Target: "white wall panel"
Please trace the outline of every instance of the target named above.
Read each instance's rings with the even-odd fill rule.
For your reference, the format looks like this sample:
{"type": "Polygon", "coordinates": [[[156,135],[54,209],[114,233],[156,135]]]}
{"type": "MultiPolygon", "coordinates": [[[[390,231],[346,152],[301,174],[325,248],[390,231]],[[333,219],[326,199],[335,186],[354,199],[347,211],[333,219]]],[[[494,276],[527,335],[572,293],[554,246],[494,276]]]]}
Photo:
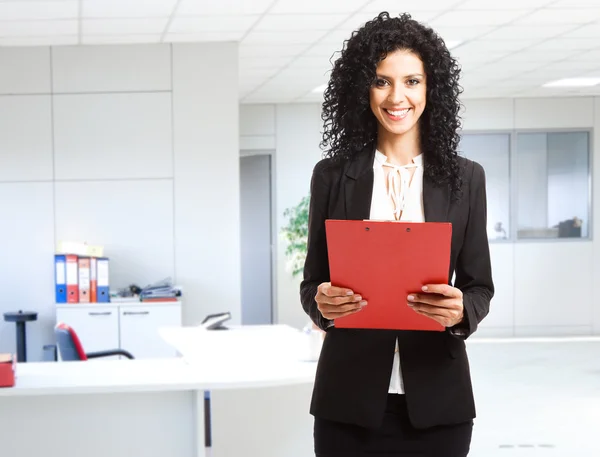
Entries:
{"type": "Polygon", "coordinates": [[[464,109],[461,113],[463,120],[463,130],[469,131],[478,130],[510,130],[514,128],[514,108],[512,99],[467,99],[463,101],[464,109]]]}
{"type": "Polygon", "coordinates": [[[249,135],[253,136],[258,135],[275,135],[275,105],[240,105],[240,135],[243,136],[249,135]]]}
{"type": "Polygon", "coordinates": [[[131,93],[119,94],[56,95],[54,103],[55,152],[56,179],[164,178],[173,176],[171,101],[171,93],[131,93]]]}
{"type": "Polygon", "coordinates": [[[190,304],[184,308],[183,323],[189,325],[197,324],[209,313],[231,311],[234,323],[241,323],[241,263],[240,230],[239,125],[238,78],[238,46],[234,43],[216,44],[178,44],[173,46],[173,98],[175,175],[175,252],[177,279],[185,288],[185,302],[190,304]]]}
{"type": "MultiPolygon", "coordinates": [[[[0,238],[2,242],[2,253],[0,257],[0,276],[2,280],[2,292],[0,296],[0,316],[5,312],[24,310],[38,312],[38,321],[27,323],[27,344],[28,360],[41,360],[43,345],[53,343],[52,327],[54,320],[54,299],[55,295],[54,278],[54,228],[53,205],[53,183],[49,182],[36,183],[0,183],[0,238]]],[[[0,352],[16,352],[15,323],[6,323],[1,317],[0,324],[0,352]]]]}
{"type": "Polygon", "coordinates": [[[515,248],[515,321],[517,334],[520,328],[539,327],[586,327],[591,330],[592,304],[594,291],[593,280],[593,255],[591,242],[539,242],[535,243],[516,243],[515,248]]]}
{"type": "Polygon", "coordinates": [[[152,282],[174,275],[173,181],[169,179],[159,180],[65,182],[56,182],[56,241],[76,241],[105,246],[105,255],[110,258],[110,289],[126,287],[133,283],[142,287],[152,282]]]}
{"type": "Polygon", "coordinates": [[[492,264],[492,272],[495,289],[495,293],[490,306],[490,312],[480,325],[479,330],[483,330],[501,329],[505,330],[509,329],[511,335],[514,321],[514,243],[490,243],[490,252],[492,264]]]}
{"type": "Polygon", "coordinates": [[[51,99],[50,95],[22,95],[17,96],[0,96],[0,181],[20,181],[53,180],[53,172],[51,99]]]}
{"type": "Polygon", "coordinates": [[[552,97],[554,98],[524,99],[515,99],[515,128],[520,129],[551,129],[592,127],[594,122],[594,105],[593,98],[589,97],[570,98],[562,97],[552,97]]]}
{"type": "Polygon", "coordinates": [[[53,48],[53,90],[58,93],[105,92],[149,91],[171,90],[171,63],[170,44],[145,44],[141,45],[95,46],[69,46],[53,48]]]}
{"type": "Polygon", "coordinates": [[[0,94],[47,94],[51,92],[50,61],[50,47],[0,47],[0,94]]]}
{"type": "Polygon", "coordinates": [[[270,150],[275,149],[276,145],[276,139],[274,135],[262,135],[260,136],[240,136],[240,150],[245,151],[270,150]]]}

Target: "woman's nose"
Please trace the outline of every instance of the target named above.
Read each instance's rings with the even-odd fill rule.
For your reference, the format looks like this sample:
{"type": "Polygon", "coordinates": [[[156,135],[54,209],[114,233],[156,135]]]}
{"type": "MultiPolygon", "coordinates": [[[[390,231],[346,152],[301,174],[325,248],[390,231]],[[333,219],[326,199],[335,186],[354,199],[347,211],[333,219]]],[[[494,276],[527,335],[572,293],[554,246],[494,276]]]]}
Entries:
{"type": "Polygon", "coordinates": [[[388,97],[388,102],[392,104],[400,104],[401,102],[406,100],[405,92],[401,86],[396,86],[391,89],[389,94],[388,97]]]}

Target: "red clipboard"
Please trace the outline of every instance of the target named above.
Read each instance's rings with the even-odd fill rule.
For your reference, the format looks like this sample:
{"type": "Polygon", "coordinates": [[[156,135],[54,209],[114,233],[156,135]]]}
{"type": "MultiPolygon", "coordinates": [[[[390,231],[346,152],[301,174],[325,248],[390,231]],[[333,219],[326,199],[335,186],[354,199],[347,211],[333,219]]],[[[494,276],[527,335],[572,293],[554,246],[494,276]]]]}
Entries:
{"type": "Polygon", "coordinates": [[[428,317],[418,314],[407,305],[407,298],[410,293],[419,293],[424,284],[448,284],[451,246],[452,224],[444,222],[417,222],[354,220],[330,220],[325,220],[331,285],[348,288],[368,302],[367,306],[358,312],[335,320],[334,325],[338,328],[444,331],[444,327],[428,317]]]}

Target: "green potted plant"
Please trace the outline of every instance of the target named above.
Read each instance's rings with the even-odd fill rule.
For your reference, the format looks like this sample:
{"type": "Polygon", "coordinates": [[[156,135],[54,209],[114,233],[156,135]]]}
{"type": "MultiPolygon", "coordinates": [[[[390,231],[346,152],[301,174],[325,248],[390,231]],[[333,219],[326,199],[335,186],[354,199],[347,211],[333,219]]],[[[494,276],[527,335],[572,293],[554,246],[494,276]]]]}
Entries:
{"type": "Polygon", "coordinates": [[[307,250],[308,224],[308,219],[310,196],[309,194],[301,199],[296,206],[289,208],[284,211],[284,216],[288,218],[287,226],[282,227],[281,231],[288,243],[285,253],[290,261],[293,277],[297,277],[302,273],[307,250]]]}

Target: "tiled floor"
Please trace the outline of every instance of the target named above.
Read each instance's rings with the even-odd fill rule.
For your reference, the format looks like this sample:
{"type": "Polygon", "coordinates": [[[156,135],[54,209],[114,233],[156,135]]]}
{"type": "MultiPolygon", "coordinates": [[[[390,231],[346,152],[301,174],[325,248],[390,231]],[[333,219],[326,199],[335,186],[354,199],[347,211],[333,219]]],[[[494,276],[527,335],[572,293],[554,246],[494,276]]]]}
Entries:
{"type": "MultiPolygon", "coordinates": [[[[470,339],[467,345],[470,360],[478,414],[476,419],[470,457],[600,457],[600,338],[548,338],[544,339],[470,339]]],[[[211,455],[208,448],[207,457],[211,455]]]]}
{"type": "Polygon", "coordinates": [[[470,457],[600,457],[600,338],[506,340],[472,340],[468,342],[468,347],[477,405],[478,416],[476,420],[470,457]]]}

